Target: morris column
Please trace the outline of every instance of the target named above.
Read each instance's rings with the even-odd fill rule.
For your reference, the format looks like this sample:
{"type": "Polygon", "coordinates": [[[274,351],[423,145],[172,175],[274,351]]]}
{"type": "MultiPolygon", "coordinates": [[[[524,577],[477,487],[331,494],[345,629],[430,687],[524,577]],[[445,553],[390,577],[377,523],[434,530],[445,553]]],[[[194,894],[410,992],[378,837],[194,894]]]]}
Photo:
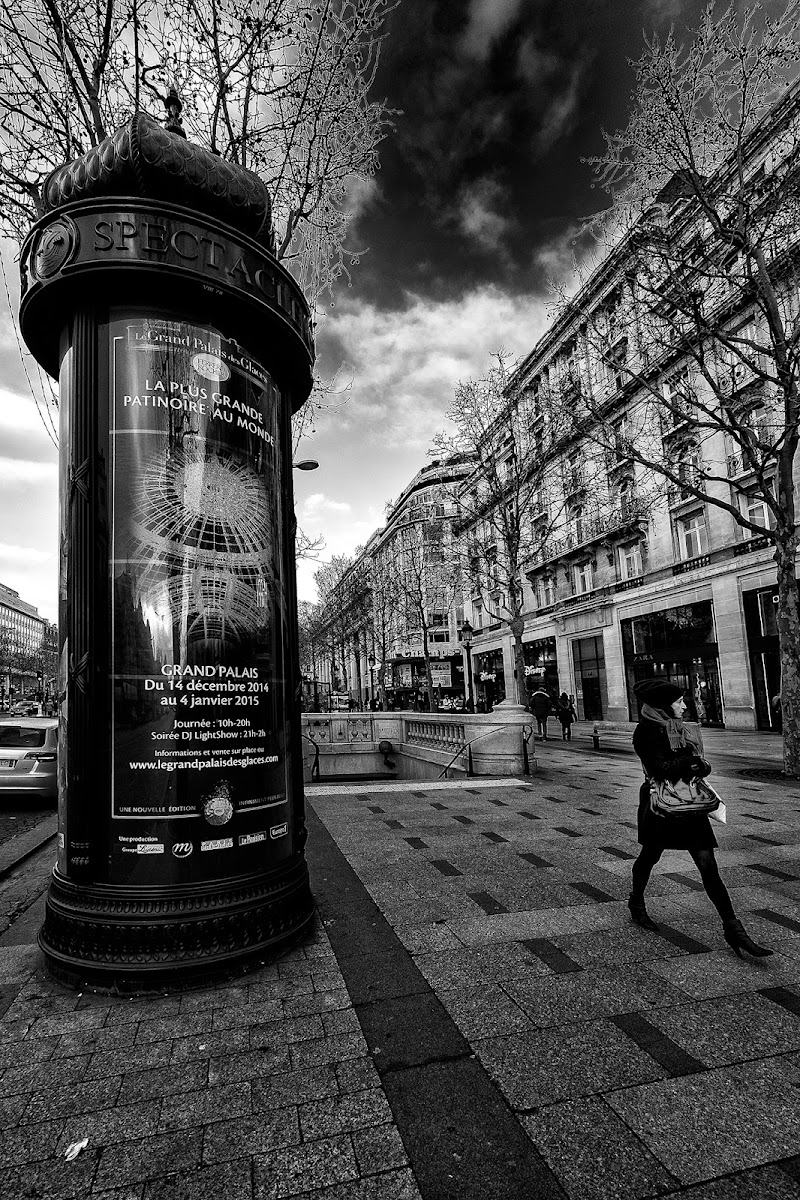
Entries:
{"type": "Polygon", "coordinates": [[[176,124],[167,129],[140,113],[111,137],[51,175],[44,188],[45,211],[23,246],[21,328],[28,348],[60,385],[60,704],[58,852],[40,941],[50,970],[65,981],[138,988],[219,973],[303,934],[314,911],[303,850],[305,835],[301,773],[290,421],[310,392],[313,354],[307,306],[296,284],[274,259],[268,193],[259,178],[187,142],[176,124]]]}

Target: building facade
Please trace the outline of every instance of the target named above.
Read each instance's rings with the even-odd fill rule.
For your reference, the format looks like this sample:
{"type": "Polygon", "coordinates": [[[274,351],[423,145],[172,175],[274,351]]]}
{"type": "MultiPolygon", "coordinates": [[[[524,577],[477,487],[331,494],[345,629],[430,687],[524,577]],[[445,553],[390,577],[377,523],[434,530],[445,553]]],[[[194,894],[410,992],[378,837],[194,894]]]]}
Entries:
{"type": "MultiPolygon", "coordinates": [[[[561,311],[557,320],[518,367],[506,398],[532,430],[540,428],[550,494],[559,493],[560,516],[525,566],[525,668],[529,691],[542,684],[551,695],[573,694],[580,718],[624,723],[638,720],[634,683],[655,674],[667,676],[685,690],[690,718],[713,727],[780,730],[780,666],[776,618],[777,597],[773,511],[764,498],[765,486],[777,495],[776,462],[786,420],[773,373],[759,349],[767,341],[763,316],[742,266],[723,254],[687,180],[674,177],[643,225],[623,240],[561,311]],[[701,310],[703,336],[715,312],[722,334],[710,352],[695,337],[688,315],[690,302],[701,310]],[[665,245],[681,266],[659,281],[647,255],[666,258],[665,245]],[[670,477],[647,465],[667,463],[670,477]],[[708,263],[720,263],[716,281],[708,263]]],[[[759,195],[770,195],[770,181],[791,169],[798,125],[797,95],[791,92],[749,139],[746,188],[757,217],[759,195]]],[[[509,692],[514,666],[510,634],[486,616],[474,597],[465,607],[476,634],[472,652],[477,680],[497,699],[509,692]]],[[[795,215],[767,244],[780,312],[790,329],[800,327],[800,295],[796,251],[800,233],[795,215]]],[[[717,187],[727,187],[724,168],[717,187]]],[[[797,463],[792,486],[797,499],[797,463]]]]}
{"type": "Polygon", "coordinates": [[[0,582],[0,694],[6,703],[15,695],[51,694],[55,691],[57,668],[57,627],[40,616],[36,607],[22,599],[17,591],[0,582]]]}
{"type": "Polygon", "coordinates": [[[416,474],[387,513],[386,525],[376,531],[318,607],[319,642],[333,651],[317,653],[322,696],[330,690],[334,704],[348,703],[358,709],[385,702],[395,709],[440,707],[465,698],[464,659],[459,633],[464,617],[461,582],[452,551],[453,523],[458,511],[455,499],[461,481],[469,475],[473,465],[462,457],[434,460],[416,474]],[[431,678],[429,687],[425,658],[426,645],[431,678]]]}

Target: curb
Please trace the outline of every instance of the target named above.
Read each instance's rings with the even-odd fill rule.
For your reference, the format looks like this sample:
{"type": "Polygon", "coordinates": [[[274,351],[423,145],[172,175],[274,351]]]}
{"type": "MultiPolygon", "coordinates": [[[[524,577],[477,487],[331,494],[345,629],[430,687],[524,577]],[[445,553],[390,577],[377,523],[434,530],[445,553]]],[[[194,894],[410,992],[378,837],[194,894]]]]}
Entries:
{"type": "Polygon", "coordinates": [[[12,871],[43,847],[56,836],[58,824],[57,814],[51,814],[32,829],[23,834],[17,836],[0,846],[0,881],[4,880],[12,871]]]}

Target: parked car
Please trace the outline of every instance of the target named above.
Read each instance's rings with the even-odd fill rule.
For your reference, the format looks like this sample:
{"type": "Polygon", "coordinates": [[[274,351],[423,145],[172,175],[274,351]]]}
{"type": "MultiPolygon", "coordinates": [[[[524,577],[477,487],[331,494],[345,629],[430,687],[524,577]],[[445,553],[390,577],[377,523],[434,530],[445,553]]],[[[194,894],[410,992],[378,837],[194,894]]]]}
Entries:
{"type": "Polygon", "coordinates": [[[23,792],[45,799],[55,799],[57,795],[57,756],[58,720],[54,718],[27,716],[13,717],[5,714],[0,720],[0,795],[12,792],[23,792]]]}
{"type": "Polygon", "coordinates": [[[32,701],[17,701],[11,705],[8,711],[12,715],[37,715],[38,709],[37,703],[32,701]]]}

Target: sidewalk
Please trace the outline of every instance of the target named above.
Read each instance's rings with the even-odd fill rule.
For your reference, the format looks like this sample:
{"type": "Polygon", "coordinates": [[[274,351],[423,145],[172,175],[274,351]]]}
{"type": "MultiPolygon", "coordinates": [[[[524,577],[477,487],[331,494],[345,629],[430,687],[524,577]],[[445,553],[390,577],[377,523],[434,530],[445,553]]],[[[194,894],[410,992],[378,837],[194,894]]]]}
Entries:
{"type": "Polygon", "coordinates": [[[592,754],[548,740],[532,779],[309,788],[309,862],[321,920],[311,941],[229,986],[150,1000],[74,994],[46,980],[34,945],[0,945],[0,1195],[155,1200],[225,1195],[226,1200],[289,1196],[339,1200],[550,1200],[624,1200],[661,1195],[707,1200],[800,1200],[800,788],[720,775],[731,823],[719,832],[721,870],[748,931],[777,951],[770,959],[741,961],[730,952],[686,854],[665,853],[650,888],[658,935],[632,927],[626,909],[639,765],[626,754],[592,754]],[[85,1137],[88,1144],[71,1163],[63,1158],[67,1146],[85,1137]]]}
{"type": "MultiPolygon", "coordinates": [[[[755,730],[742,730],[703,728],[702,733],[706,753],[712,761],[717,754],[729,755],[744,759],[758,760],[762,764],[779,768],[782,764],[782,737],[778,734],[755,730]]],[[[614,725],[602,722],[597,723],[602,751],[622,751],[634,755],[631,741],[634,725],[620,724],[612,729],[605,729],[603,724],[614,725]]],[[[572,744],[577,748],[592,748],[592,735],[596,723],[592,721],[578,721],[572,724],[572,744]]],[[[548,724],[548,745],[551,741],[561,743],[561,727],[554,718],[550,718],[548,724]]],[[[537,734],[535,740],[538,749],[541,740],[537,734]]]]}

